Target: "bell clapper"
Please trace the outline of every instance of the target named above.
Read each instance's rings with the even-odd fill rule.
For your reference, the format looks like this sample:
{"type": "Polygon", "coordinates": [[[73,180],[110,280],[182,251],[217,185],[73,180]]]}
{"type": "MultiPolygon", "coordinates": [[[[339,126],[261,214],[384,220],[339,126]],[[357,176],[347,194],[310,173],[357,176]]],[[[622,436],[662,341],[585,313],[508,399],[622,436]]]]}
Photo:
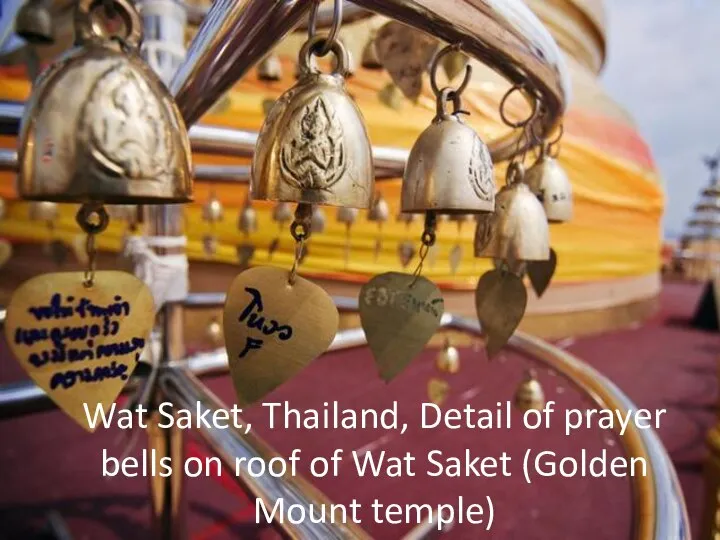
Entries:
{"type": "Polygon", "coordinates": [[[297,271],[305,256],[305,242],[310,238],[312,231],[312,216],[313,212],[312,205],[305,203],[299,203],[296,209],[294,219],[290,227],[291,234],[295,242],[295,254],[293,263],[288,280],[288,282],[291,286],[295,284],[297,275],[297,271]]]}
{"type": "Polygon", "coordinates": [[[202,209],[202,219],[209,224],[209,231],[203,238],[203,247],[204,251],[207,256],[212,256],[216,254],[218,245],[218,240],[215,229],[216,223],[223,220],[224,214],[224,210],[221,202],[217,197],[214,190],[211,189],[210,197],[202,209]]]}
{"type": "Polygon", "coordinates": [[[408,286],[412,288],[421,274],[425,260],[431,248],[435,245],[436,239],[437,216],[435,212],[427,212],[425,216],[425,224],[423,232],[421,236],[421,246],[419,252],[419,262],[413,274],[414,279],[408,286]]]}
{"type": "Polygon", "coordinates": [[[87,288],[92,288],[94,283],[96,266],[96,258],[97,252],[95,243],[96,235],[101,233],[106,230],[109,222],[109,217],[107,212],[102,205],[95,203],[86,203],[81,206],[76,215],[76,221],[83,231],[87,234],[85,251],[87,255],[87,268],[84,275],[84,286],[87,288]]]}

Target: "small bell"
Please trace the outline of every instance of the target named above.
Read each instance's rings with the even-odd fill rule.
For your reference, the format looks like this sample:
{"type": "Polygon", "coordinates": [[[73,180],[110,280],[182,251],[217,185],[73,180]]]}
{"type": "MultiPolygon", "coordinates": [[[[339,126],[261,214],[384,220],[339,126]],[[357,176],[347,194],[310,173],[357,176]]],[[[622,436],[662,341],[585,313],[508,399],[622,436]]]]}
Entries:
{"type": "Polygon", "coordinates": [[[357,218],[358,214],[358,210],[354,208],[340,207],[337,212],[336,218],[339,223],[345,224],[347,229],[348,229],[353,225],[357,218]]]}
{"type": "Polygon", "coordinates": [[[223,339],[223,331],[222,326],[218,320],[215,316],[209,323],[206,330],[206,335],[209,342],[213,347],[218,347],[222,345],[223,339]]]}
{"type": "Polygon", "coordinates": [[[277,100],[267,117],[260,132],[252,163],[251,186],[254,199],[364,208],[370,207],[374,190],[374,172],[371,148],[360,110],[345,90],[344,73],[348,63],[347,51],[338,40],[330,43],[330,49],[338,59],[338,69],[330,74],[324,74],[311,66],[311,58],[326,42],[326,37],[316,36],[306,42],[300,52],[301,75],[297,83],[277,100]]]}
{"type": "Polygon", "coordinates": [[[402,241],[398,246],[398,254],[402,268],[406,268],[410,264],[416,253],[416,248],[414,243],[410,241],[402,241]]]}
{"type": "MultiPolygon", "coordinates": [[[[465,124],[460,117],[461,113],[460,93],[469,80],[471,71],[468,64],[465,81],[459,90],[445,88],[436,92],[437,112],[430,126],[421,134],[410,151],[403,178],[401,201],[401,211],[421,213],[432,211],[442,214],[493,212],[495,205],[495,189],[493,165],[488,148],[471,127],[465,124]],[[453,111],[449,114],[445,109],[448,100],[453,101],[453,111]]],[[[433,88],[437,87],[434,79],[439,59],[451,49],[446,48],[436,58],[431,69],[433,88]]]]}
{"type": "Polygon", "coordinates": [[[30,220],[35,221],[53,222],[59,217],[59,208],[57,203],[45,201],[41,201],[39,202],[32,202],[29,207],[29,216],[30,220]]]}
{"type": "Polygon", "coordinates": [[[47,45],[51,44],[55,41],[52,17],[47,0],[28,0],[22,6],[17,13],[15,21],[15,30],[16,34],[32,45],[47,45]]]}
{"type": "Polygon", "coordinates": [[[402,212],[397,216],[396,220],[402,223],[403,223],[408,227],[416,220],[417,214],[402,212]]]}
{"type": "Polygon", "coordinates": [[[220,200],[213,193],[211,196],[203,207],[202,212],[202,219],[207,222],[213,224],[222,221],[224,215],[223,206],[220,200]]]}
{"type": "Polygon", "coordinates": [[[546,143],[544,144],[542,154],[533,166],[528,169],[525,175],[525,181],[533,193],[538,197],[544,208],[548,221],[552,223],[560,223],[569,221],[572,217],[573,210],[572,185],[566,173],[557,160],[549,155],[546,143]]]}
{"type": "Polygon", "coordinates": [[[460,358],[459,351],[451,343],[450,339],[446,338],[443,346],[436,359],[436,366],[439,371],[454,374],[458,373],[460,368],[460,358]]]}
{"type": "Polygon", "coordinates": [[[275,54],[270,54],[260,62],[257,68],[258,79],[264,81],[278,81],[282,79],[282,66],[279,57],[275,54]]]}
{"type": "Polygon", "coordinates": [[[252,201],[248,198],[240,212],[238,220],[238,228],[243,234],[248,235],[256,231],[257,229],[257,218],[255,209],[252,206],[252,201]]]}
{"type": "Polygon", "coordinates": [[[368,212],[367,220],[381,224],[387,221],[389,217],[389,207],[387,202],[382,195],[382,193],[378,192],[372,205],[368,212]]]}
{"type": "Polygon", "coordinates": [[[138,53],[142,37],[142,19],[130,0],[114,0],[110,2],[122,18],[124,34],[115,39],[100,29],[94,8],[99,4],[94,0],[79,0],[75,13],[75,33],[77,45],[52,64],[39,78],[25,107],[18,140],[18,193],[24,199],[63,202],[95,202],[113,204],[177,203],[191,201],[192,187],[191,151],[184,121],[168,89],[138,53]]]}
{"type": "Polygon", "coordinates": [[[536,410],[542,410],[545,405],[545,396],[541,385],[534,373],[531,369],[526,375],[525,380],[522,381],[515,392],[514,401],[515,406],[521,411],[536,410]]]}
{"type": "Polygon", "coordinates": [[[202,240],[203,248],[203,252],[209,257],[213,256],[217,253],[218,245],[218,241],[217,237],[213,234],[205,234],[202,240]]]}
{"type": "Polygon", "coordinates": [[[543,207],[522,179],[524,170],[521,164],[514,162],[508,168],[508,183],[496,195],[496,209],[494,213],[478,216],[474,242],[475,256],[517,261],[547,260],[550,256],[549,229],[543,207]]]}

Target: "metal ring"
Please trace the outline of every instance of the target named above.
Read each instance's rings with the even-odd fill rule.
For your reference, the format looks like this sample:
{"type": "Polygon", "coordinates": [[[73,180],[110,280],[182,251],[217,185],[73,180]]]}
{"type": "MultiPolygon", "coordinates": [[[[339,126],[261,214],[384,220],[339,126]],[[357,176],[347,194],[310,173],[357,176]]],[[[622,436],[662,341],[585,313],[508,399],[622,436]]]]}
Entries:
{"type": "MultiPolygon", "coordinates": [[[[442,57],[452,52],[460,52],[461,48],[459,44],[453,44],[445,47],[436,54],[431,64],[430,71],[430,78],[431,88],[437,97],[441,91],[439,88],[436,77],[439,67],[439,63],[442,57]]],[[[472,67],[468,62],[465,66],[465,75],[461,84],[454,92],[459,96],[467,87],[471,80],[472,72],[472,67]]]]}
{"type": "Polygon", "coordinates": [[[528,118],[522,121],[514,122],[507,118],[505,111],[505,106],[508,98],[515,92],[525,90],[524,85],[515,85],[509,89],[503,97],[500,103],[499,110],[500,116],[503,122],[510,127],[515,128],[524,128],[535,118],[539,110],[539,99],[533,100],[533,108],[528,118]]]}
{"type": "Polygon", "coordinates": [[[96,203],[86,203],[81,206],[76,215],[76,221],[86,234],[93,235],[98,234],[104,231],[107,227],[109,223],[109,216],[106,210],[103,206],[96,203]],[[97,224],[92,221],[92,216],[97,216],[97,224]]]}
{"type": "MultiPolygon", "coordinates": [[[[80,0],[77,4],[75,15],[75,27],[77,35],[81,42],[100,38],[107,39],[105,33],[99,29],[92,16],[94,8],[102,5],[107,11],[107,4],[106,0],[80,0]]],[[[127,0],[112,0],[113,6],[117,8],[116,12],[124,19],[127,33],[123,38],[123,42],[130,47],[137,49],[141,44],[143,37],[143,26],[141,18],[137,10],[131,2],[127,0]]]]}
{"type": "Polygon", "coordinates": [[[451,100],[453,104],[453,110],[451,114],[455,114],[461,111],[461,105],[462,105],[460,96],[457,91],[449,87],[444,87],[437,95],[437,116],[441,117],[447,114],[445,108],[445,104],[451,100]]]}
{"type": "Polygon", "coordinates": [[[506,184],[509,186],[522,181],[524,177],[525,171],[524,165],[519,161],[511,161],[508,166],[507,170],[506,179],[506,184]]]}
{"type": "MultiPolygon", "coordinates": [[[[306,41],[302,47],[299,54],[299,61],[302,71],[309,71],[315,69],[311,67],[310,56],[313,54],[320,54],[316,49],[324,47],[328,38],[322,35],[318,35],[306,41]]],[[[330,44],[330,51],[335,55],[337,60],[335,68],[332,73],[336,75],[345,75],[349,62],[349,55],[346,49],[340,41],[336,40],[330,44]]]]}
{"type": "MultiPolygon", "coordinates": [[[[322,57],[328,54],[332,49],[333,44],[337,41],[337,37],[342,21],[342,16],[343,0],[334,0],[333,14],[333,18],[329,33],[326,37],[326,42],[317,53],[318,56],[322,57]]],[[[308,24],[308,29],[309,39],[317,37],[316,28],[316,22],[319,6],[322,0],[316,0],[313,5],[308,24]]]]}
{"type": "Polygon", "coordinates": [[[293,221],[290,227],[290,231],[293,238],[296,242],[300,242],[310,237],[310,227],[306,224],[302,222],[297,221],[293,221]]]}
{"type": "Polygon", "coordinates": [[[423,245],[429,247],[433,246],[436,240],[436,235],[434,231],[430,230],[424,230],[421,236],[421,241],[423,245]]]}

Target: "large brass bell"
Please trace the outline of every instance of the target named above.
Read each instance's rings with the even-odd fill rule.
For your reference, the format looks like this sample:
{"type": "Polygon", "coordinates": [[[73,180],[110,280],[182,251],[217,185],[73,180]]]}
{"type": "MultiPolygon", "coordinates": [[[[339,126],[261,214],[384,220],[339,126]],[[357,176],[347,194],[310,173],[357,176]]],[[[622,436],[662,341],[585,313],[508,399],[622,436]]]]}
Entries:
{"type": "Polygon", "coordinates": [[[331,41],[330,49],[337,59],[337,68],[330,74],[320,73],[311,63],[311,59],[326,43],[326,38],[318,35],[308,40],[299,53],[300,77],[296,84],[276,101],[267,116],[260,132],[252,164],[251,186],[253,199],[316,204],[357,208],[369,208],[374,194],[374,172],[371,148],[362,116],[358,107],[346,92],[344,77],[348,63],[348,52],[338,40],[331,41]]]}
{"type": "Polygon", "coordinates": [[[507,184],[496,195],[495,213],[478,215],[474,244],[475,256],[495,258],[507,261],[525,261],[546,260],[550,258],[549,229],[543,206],[522,179],[524,172],[523,165],[514,161],[509,167],[507,184]]]}
{"type": "Polygon", "coordinates": [[[492,212],[495,206],[495,187],[492,161],[488,148],[471,127],[465,124],[461,118],[460,94],[470,80],[471,68],[467,66],[466,77],[460,88],[456,90],[450,88],[438,89],[434,77],[440,58],[454,49],[447,47],[437,55],[431,68],[431,80],[437,103],[437,113],[430,126],[421,134],[410,151],[403,178],[401,201],[401,212],[420,213],[430,211],[445,214],[492,212]],[[445,108],[448,101],[453,102],[453,111],[449,114],[445,108]]]}
{"type": "Polygon", "coordinates": [[[525,181],[533,193],[538,197],[544,208],[548,221],[557,223],[570,221],[573,211],[572,186],[566,173],[558,161],[549,154],[548,144],[544,143],[541,155],[533,166],[528,169],[525,175],[525,181]]]}
{"type": "Polygon", "coordinates": [[[137,53],[142,37],[142,21],[130,0],[113,0],[118,14],[122,17],[126,34],[119,40],[111,38],[100,26],[99,19],[106,5],[95,0],[79,0],[75,15],[76,46],[56,61],[39,77],[22,119],[19,152],[18,194],[25,199],[64,202],[98,201],[113,204],[140,204],[185,202],[191,200],[192,186],[190,145],[183,119],[167,88],[137,53]]]}
{"type": "Polygon", "coordinates": [[[18,11],[15,20],[15,33],[30,44],[43,45],[47,45],[54,42],[54,30],[52,21],[52,17],[47,0],[27,0],[18,11]]]}

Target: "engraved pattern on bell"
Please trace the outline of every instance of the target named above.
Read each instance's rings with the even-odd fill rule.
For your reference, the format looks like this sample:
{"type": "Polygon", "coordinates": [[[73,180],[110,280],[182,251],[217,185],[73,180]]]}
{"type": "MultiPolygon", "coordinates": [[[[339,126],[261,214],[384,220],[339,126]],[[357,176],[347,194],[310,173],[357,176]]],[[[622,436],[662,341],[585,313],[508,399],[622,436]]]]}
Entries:
{"type": "Polygon", "coordinates": [[[343,129],[331,107],[321,95],[302,109],[300,114],[288,128],[286,137],[281,144],[280,169],[284,180],[300,190],[328,190],[343,177],[347,168],[343,129]]]}
{"type": "Polygon", "coordinates": [[[189,141],[183,119],[168,90],[149,66],[138,55],[136,47],[141,36],[141,19],[129,2],[118,3],[126,12],[122,17],[130,23],[124,46],[96,33],[88,10],[91,2],[79,3],[76,19],[76,35],[81,43],[56,60],[38,79],[25,108],[21,126],[18,151],[20,196],[26,199],[62,202],[100,201],[110,204],[135,204],[190,201],[192,192],[191,155],[189,141]]]}
{"type": "MultiPolygon", "coordinates": [[[[300,52],[301,76],[295,85],[278,98],[261,128],[252,162],[251,187],[254,199],[363,208],[369,208],[374,194],[374,172],[371,147],[360,110],[346,91],[343,77],[338,73],[320,73],[310,64],[315,48],[325,39],[320,36],[309,40],[300,52]]],[[[331,49],[339,61],[339,72],[343,72],[347,64],[347,52],[339,42],[334,42],[331,49]]]]}
{"type": "Polygon", "coordinates": [[[403,212],[422,212],[434,210],[440,213],[469,213],[492,212],[495,207],[495,193],[493,165],[488,149],[473,130],[462,122],[456,114],[442,114],[422,133],[411,149],[403,178],[401,204],[403,212]]]}
{"type": "Polygon", "coordinates": [[[560,223],[572,220],[573,208],[572,185],[567,174],[557,160],[544,154],[525,174],[524,180],[543,205],[548,220],[552,223],[560,223]]]}

